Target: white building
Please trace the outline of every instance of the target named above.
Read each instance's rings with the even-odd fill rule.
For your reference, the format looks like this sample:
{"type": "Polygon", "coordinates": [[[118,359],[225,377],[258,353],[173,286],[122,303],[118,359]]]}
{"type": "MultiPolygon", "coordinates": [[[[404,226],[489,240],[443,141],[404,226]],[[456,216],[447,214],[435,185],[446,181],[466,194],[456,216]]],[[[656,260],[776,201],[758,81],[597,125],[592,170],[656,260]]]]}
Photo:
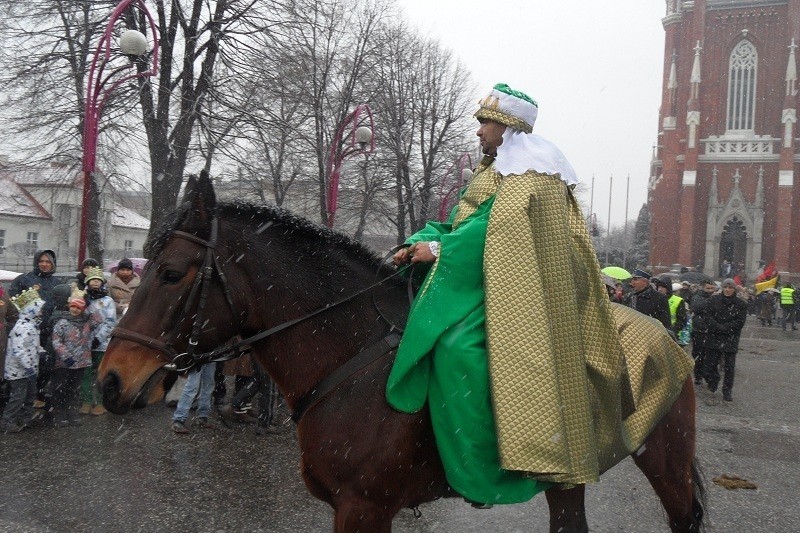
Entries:
{"type": "MultiPolygon", "coordinates": [[[[58,269],[62,271],[76,270],[82,198],[82,178],[64,166],[55,165],[45,168],[13,167],[0,165],[0,186],[5,194],[0,194],[0,268],[27,272],[32,266],[32,257],[35,250],[43,248],[53,249],[57,254],[58,269]]],[[[140,257],[150,224],[148,219],[119,203],[114,189],[109,183],[101,188],[101,207],[99,217],[105,252],[104,259],[118,259],[124,256],[140,257]]]]}

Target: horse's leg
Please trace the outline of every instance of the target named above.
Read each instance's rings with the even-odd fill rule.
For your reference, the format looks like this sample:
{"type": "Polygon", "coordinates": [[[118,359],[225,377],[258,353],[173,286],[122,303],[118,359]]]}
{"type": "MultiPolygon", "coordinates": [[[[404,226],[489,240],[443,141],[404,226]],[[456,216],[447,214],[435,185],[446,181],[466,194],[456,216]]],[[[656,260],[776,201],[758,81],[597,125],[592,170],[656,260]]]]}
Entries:
{"type": "Polygon", "coordinates": [[[384,507],[373,501],[350,499],[338,499],[335,506],[334,529],[335,533],[390,533],[394,514],[384,507]]]}
{"type": "Polygon", "coordinates": [[[555,486],[545,492],[550,514],[550,533],[588,533],[588,525],[586,520],[584,500],[585,490],[585,485],[578,485],[572,488],[564,489],[555,486]]]}
{"type": "Polygon", "coordinates": [[[642,446],[632,455],[635,463],[646,476],[659,498],[669,518],[671,530],[675,532],[691,532],[698,531],[703,519],[703,502],[704,488],[694,461],[695,449],[695,397],[691,375],[685,383],[681,393],[668,412],[655,427],[642,446]]]}

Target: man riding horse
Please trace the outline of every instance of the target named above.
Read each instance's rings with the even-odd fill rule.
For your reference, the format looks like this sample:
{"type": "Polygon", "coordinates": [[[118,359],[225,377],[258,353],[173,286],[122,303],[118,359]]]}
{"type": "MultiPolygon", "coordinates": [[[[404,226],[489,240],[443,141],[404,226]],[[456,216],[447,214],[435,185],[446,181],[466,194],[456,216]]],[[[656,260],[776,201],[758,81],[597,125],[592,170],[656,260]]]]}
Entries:
{"type": "Polygon", "coordinates": [[[692,363],[666,333],[649,344],[644,361],[658,351],[661,368],[668,368],[667,377],[628,367],[632,352],[644,353],[635,331],[648,319],[610,303],[600,277],[600,270],[582,213],[572,191],[579,179],[561,150],[532,131],[539,107],[531,97],[500,83],[480,102],[478,136],[485,155],[446,223],[431,222],[407,240],[394,257],[396,265],[412,262],[428,268],[427,276],[416,299],[386,389],[387,400],[396,410],[413,414],[428,404],[440,453],[450,485],[465,498],[479,504],[523,502],[555,484],[565,488],[597,480],[598,475],[636,449],[679,394],[692,363]]]}

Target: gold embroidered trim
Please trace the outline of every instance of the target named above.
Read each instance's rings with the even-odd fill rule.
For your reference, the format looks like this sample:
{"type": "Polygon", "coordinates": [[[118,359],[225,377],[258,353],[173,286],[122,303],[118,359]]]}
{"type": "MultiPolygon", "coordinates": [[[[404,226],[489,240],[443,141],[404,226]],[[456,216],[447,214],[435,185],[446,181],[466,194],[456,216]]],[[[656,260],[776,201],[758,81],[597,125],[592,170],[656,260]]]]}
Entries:
{"type": "Polygon", "coordinates": [[[532,126],[523,120],[498,110],[485,107],[481,107],[474,115],[474,118],[491,120],[505,125],[514,129],[528,134],[532,133],[532,126]]]}

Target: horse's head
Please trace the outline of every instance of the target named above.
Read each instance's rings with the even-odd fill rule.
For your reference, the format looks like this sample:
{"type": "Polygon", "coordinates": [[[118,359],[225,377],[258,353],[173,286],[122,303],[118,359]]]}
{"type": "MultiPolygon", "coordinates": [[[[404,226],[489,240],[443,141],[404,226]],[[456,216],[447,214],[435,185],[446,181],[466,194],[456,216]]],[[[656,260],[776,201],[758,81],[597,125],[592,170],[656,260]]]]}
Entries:
{"type": "Polygon", "coordinates": [[[205,173],[198,178],[190,177],[182,202],[173,219],[160,234],[152,236],[147,246],[150,260],[137,290],[124,317],[120,321],[99,368],[98,378],[104,394],[104,406],[114,413],[123,414],[133,407],[142,407],[161,400],[175,380],[176,374],[164,368],[175,356],[190,350],[189,343],[197,344],[191,348],[197,353],[211,350],[237,333],[241,321],[235,315],[235,296],[228,300],[216,266],[222,250],[215,248],[216,228],[215,210],[216,202],[210,179],[205,173]],[[200,283],[202,270],[213,278],[200,283]]]}

